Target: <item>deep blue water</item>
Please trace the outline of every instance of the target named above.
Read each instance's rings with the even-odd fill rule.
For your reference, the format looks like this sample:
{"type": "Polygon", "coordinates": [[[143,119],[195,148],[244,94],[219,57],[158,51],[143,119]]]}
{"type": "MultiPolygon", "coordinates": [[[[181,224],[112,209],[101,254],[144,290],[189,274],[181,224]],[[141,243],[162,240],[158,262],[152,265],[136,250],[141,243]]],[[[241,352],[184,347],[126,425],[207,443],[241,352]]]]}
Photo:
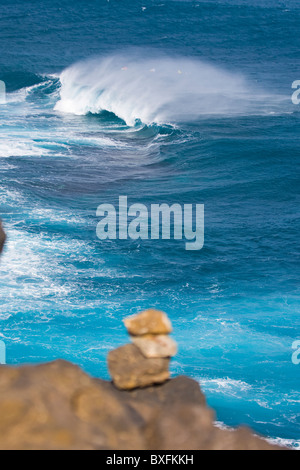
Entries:
{"type": "Polygon", "coordinates": [[[299,366],[292,364],[292,343],[299,338],[299,106],[291,104],[292,82],[300,79],[299,54],[300,1],[237,1],[112,0],[108,1],[50,0],[5,2],[0,0],[0,77],[7,85],[7,103],[0,106],[0,212],[9,238],[0,267],[0,338],[6,342],[8,364],[35,363],[61,358],[73,361],[93,375],[107,378],[106,357],[108,350],[127,341],[121,318],[151,306],[165,310],[171,317],[180,348],[172,367],[173,374],[185,373],[199,380],[219,421],[231,426],[246,424],[263,434],[299,446],[300,411],[299,366]],[[205,244],[202,251],[185,252],[183,241],[99,241],[96,236],[96,209],[101,202],[116,204],[120,195],[127,195],[130,203],[205,203],[205,244]]]}

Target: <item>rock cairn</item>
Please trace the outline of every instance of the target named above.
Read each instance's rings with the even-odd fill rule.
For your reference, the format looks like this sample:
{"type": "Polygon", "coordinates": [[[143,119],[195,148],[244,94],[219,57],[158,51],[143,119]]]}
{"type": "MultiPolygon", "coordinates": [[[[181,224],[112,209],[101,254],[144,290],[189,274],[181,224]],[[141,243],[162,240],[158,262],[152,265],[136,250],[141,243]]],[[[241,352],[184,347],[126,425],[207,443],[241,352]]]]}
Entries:
{"type": "Polygon", "coordinates": [[[172,331],[172,326],[170,321],[165,313],[154,309],[150,309],[143,312],[125,319],[124,323],[130,336],[132,343],[118,348],[112,351],[108,355],[108,367],[113,381],[116,387],[122,390],[128,390],[150,386],[156,384],[162,384],[170,378],[169,366],[170,360],[177,352],[177,346],[175,342],[169,335],[172,331]]]}

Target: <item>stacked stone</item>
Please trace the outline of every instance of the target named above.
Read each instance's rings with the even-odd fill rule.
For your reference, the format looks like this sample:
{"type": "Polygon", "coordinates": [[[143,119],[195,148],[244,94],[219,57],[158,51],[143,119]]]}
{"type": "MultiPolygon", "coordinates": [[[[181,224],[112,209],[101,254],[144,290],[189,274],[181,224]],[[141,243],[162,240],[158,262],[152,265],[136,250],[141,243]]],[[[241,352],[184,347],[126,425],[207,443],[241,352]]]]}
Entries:
{"type": "Polygon", "coordinates": [[[116,387],[123,390],[130,390],[136,388],[140,388],[163,383],[170,378],[169,366],[170,360],[177,352],[177,346],[175,342],[169,335],[172,331],[172,326],[170,321],[165,313],[154,309],[149,309],[137,315],[132,316],[125,319],[124,323],[130,336],[132,343],[128,344],[110,352],[108,356],[108,365],[111,376],[116,387]]]}

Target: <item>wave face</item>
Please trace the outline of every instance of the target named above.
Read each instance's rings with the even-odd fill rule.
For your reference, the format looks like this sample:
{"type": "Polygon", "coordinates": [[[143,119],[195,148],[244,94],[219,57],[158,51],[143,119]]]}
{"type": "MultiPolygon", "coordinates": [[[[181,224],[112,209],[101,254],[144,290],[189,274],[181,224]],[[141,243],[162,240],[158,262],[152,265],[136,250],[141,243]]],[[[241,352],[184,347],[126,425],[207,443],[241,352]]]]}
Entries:
{"type": "Polygon", "coordinates": [[[64,71],[60,77],[61,85],[60,100],[54,109],[64,112],[82,115],[90,113],[96,114],[108,110],[132,126],[139,120],[145,124],[159,123],[157,124],[180,122],[192,120],[202,115],[228,115],[249,113],[254,101],[257,101],[258,95],[251,91],[250,84],[240,75],[229,72],[200,60],[159,55],[143,50],[108,56],[104,58],[95,58],[78,63],[64,71]]]}

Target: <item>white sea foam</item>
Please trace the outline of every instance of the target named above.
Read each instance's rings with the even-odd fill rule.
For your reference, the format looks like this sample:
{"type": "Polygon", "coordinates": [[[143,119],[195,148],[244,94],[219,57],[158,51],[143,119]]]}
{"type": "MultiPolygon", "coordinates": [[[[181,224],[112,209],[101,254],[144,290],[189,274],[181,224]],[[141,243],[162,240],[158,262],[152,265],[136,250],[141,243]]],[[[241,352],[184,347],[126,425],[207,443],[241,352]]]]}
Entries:
{"type": "MultiPolygon", "coordinates": [[[[287,439],[281,438],[263,438],[262,436],[258,436],[273,445],[277,445],[278,446],[291,448],[295,450],[300,450],[300,441],[298,440],[287,439]]],[[[216,427],[222,430],[231,431],[231,432],[235,431],[235,428],[230,427],[225,424],[225,423],[218,421],[214,423],[216,427]]]]}
{"type": "Polygon", "coordinates": [[[279,438],[273,438],[275,439],[270,438],[265,440],[271,444],[277,445],[279,446],[292,448],[292,449],[300,451],[300,440],[287,439],[279,438]]]}
{"type": "Polygon", "coordinates": [[[202,115],[228,115],[253,112],[258,110],[260,101],[263,97],[241,74],[230,72],[200,60],[181,57],[167,57],[139,51],[94,58],[78,63],[65,70],[60,77],[61,84],[60,99],[54,108],[58,111],[80,115],[91,113],[99,113],[104,110],[111,112],[125,121],[129,125],[134,125],[138,119],[146,124],[157,123],[174,123],[194,119],[202,115]]]}
{"type": "MultiPolygon", "coordinates": [[[[69,146],[75,145],[96,146],[94,147],[107,148],[111,147],[118,148],[126,148],[127,144],[111,138],[102,136],[86,136],[80,133],[70,132],[66,137],[66,130],[51,130],[43,129],[39,135],[36,131],[31,133],[32,138],[26,136],[13,133],[9,131],[4,136],[4,131],[0,133],[0,158],[19,157],[39,157],[51,155],[55,155],[55,157],[65,157],[68,153],[69,146]]],[[[27,134],[25,129],[23,134],[27,134]]]]}
{"type": "Polygon", "coordinates": [[[219,378],[213,379],[204,377],[200,379],[200,383],[204,390],[212,390],[215,392],[224,394],[228,395],[239,396],[240,393],[249,391],[253,387],[245,382],[239,380],[235,380],[228,377],[223,378],[219,378]]]}
{"type": "Polygon", "coordinates": [[[33,140],[11,135],[9,138],[5,138],[1,137],[0,146],[0,158],[14,157],[23,156],[37,156],[39,157],[50,153],[48,149],[42,148],[36,144],[33,140]]]}

